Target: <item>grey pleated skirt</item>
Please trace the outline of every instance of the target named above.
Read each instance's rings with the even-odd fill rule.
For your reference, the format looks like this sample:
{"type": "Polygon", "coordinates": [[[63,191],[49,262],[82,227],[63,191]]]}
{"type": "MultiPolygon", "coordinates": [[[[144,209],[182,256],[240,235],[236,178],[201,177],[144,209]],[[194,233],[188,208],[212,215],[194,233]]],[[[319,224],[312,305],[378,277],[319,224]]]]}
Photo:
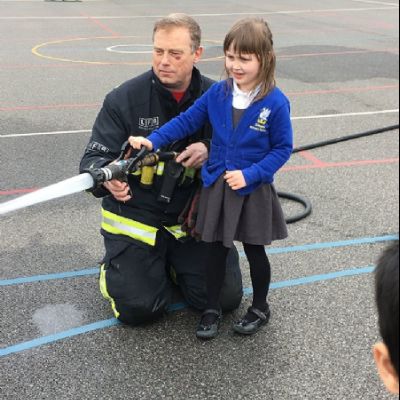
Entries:
{"type": "Polygon", "coordinates": [[[209,243],[222,241],[225,247],[232,247],[234,241],[255,245],[270,245],[273,241],[287,238],[288,234],[286,222],[278,196],[273,185],[265,184],[261,186],[248,196],[241,196],[231,189],[222,175],[213,186],[202,190],[196,227],[196,231],[200,234],[202,240],[209,243]]]}

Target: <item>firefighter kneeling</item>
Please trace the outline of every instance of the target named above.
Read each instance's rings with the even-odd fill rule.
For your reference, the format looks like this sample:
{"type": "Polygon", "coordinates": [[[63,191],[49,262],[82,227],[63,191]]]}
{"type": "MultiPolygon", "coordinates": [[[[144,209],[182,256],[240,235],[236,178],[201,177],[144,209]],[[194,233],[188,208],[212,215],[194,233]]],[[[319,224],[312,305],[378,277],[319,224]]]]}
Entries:
{"type": "MultiPolygon", "coordinates": [[[[105,239],[106,255],[101,267],[100,280],[101,293],[111,304],[115,316],[124,323],[135,325],[153,320],[164,314],[171,302],[174,286],[178,286],[188,304],[200,310],[204,309],[206,296],[204,271],[206,259],[204,244],[195,240],[193,231],[196,207],[200,186],[200,182],[197,172],[194,168],[185,168],[173,159],[177,153],[164,153],[164,161],[160,161],[160,156],[155,154],[148,156],[142,163],[142,168],[130,175],[128,180],[133,196],[127,203],[120,203],[110,196],[103,199],[102,220],[102,233],[105,239]]],[[[242,286],[237,250],[231,253],[228,265],[230,271],[225,286],[222,303],[225,310],[235,309],[240,303],[242,296],[242,286]]]]}
{"type": "MultiPolygon", "coordinates": [[[[134,325],[153,320],[165,313],[171,303],[174,285],[179,287],[187,303],[200,310],[204,309],[206,302],[205,268],[206,256],[205,244],[197,241],[181,229],[192,227],[196,208],[191,206],[200,184],[192,167],[199,169],[208,156],[208,151],[211,135],[211,127],[206,125],[188,142],[184,140],[161,151],[174,151],[181,154],[176,161],[160,162],[155,166],[129,176],[127,184],[112,180],[94,192],[95,196],[104,197],[102,205],[102,233],[105,245],[105,256],[102,264],[100,284],[102,293],[110,302],[115,315],[122,322],[134,325]]],[[[124,83],[107,95],[93,128],[92,136],[81,162],[81,171],[107,166],[119,157],[123,143],[132,135],[145,136],[186,110],[212,85],[213,81],[202,75],[194,66],[201,57],[202,51],[200,44],[201,32],[199,26],[191,17],[180,14],[176,14],[158,21],[154,28],[154,39],[153,66],[151,70],[124,83]],[[171,50],[172,45],[180,49],[180,57],[174,57],[171,50]]],[[[243,292],[238,253],[234,248],[227,262],[227,275],[221,300],[221,304],[225,311],[237,308],[241,301],[243,292]]]]}

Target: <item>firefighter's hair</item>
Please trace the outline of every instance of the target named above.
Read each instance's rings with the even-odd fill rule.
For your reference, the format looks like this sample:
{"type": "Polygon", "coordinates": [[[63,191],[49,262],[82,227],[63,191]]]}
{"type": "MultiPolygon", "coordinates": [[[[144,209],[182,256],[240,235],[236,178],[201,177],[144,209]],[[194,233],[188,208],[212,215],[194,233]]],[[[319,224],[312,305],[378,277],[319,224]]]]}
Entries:
{"type": "MultiPolygon", "coordinates": [[[[237,22],[226,36],[224,43],[224,51],[225,55],[231,48],[235,53],[242,54],[255,54],[261,65],[259,81],[261,85],[261,89],[255,101],[265,97],[276,85],[275,75],[276,63],[276,55],[274,49],[273,35],[267,22],[260,18],[246,18],[237,22]]],[[[230,72],[226,71],[227,75],[230,72]]]]}
{"type": "Polygon", "coordinates": [[[166,30],[170,29],[174,27],[182,27],[188,29],[191,37],[192,47],[192,52],[198,50],[201,45],[201,40],[202,34],[201,29],[198,23],[191,17],[186,14],[182,13],[173,13],[164,18],[163,18],[156,22],[154,27],[153,34],[153,41],[154,39],[154,35],[160,30],[166,30]]]}

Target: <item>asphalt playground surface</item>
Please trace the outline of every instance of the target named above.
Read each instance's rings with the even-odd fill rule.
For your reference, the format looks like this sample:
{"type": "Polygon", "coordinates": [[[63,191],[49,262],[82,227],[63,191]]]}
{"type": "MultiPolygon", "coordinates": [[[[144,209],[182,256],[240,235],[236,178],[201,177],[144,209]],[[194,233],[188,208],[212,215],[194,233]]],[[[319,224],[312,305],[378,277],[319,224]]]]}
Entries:
{"type": "MultiPolygon", "coordinates": [[[[270,297],[273,317],[268,327],[252,338],[240,338],[231,332],[231,322],[249,307],[251,287],[246,259],[241,258],[246,296],[239,311],[225,316],[218,340],[207,343],[199,342],[193,335],[199,314],[184,307],[179,297],[164,320],[135,329],[117,324],[106,301],[99,295],[96,266],[103,252],[99,228],[99,202],[86,194],[77,194],[0,218],[0,399],[285,399],[389,399],[376,374],[370,348],[379,339],[373,293],[373,266],[383,248],[399,233],[399,131],[391,132],[294,155],[277,177],[277,189],[307,196],[314,203],[313,215],[290,227],[290,238],[269,248],[273,271],[273,286],[270,297]]],[[[199,67],[203,73],[218,80],[222,74],[221,44],[226,32],[237,19],[247,15],[261,15],[271,23],[278,55],[278,83],[291,99],[296,146],[395,124],[399,118],[399,0],[314,0],[180,1],[84,0],[80,2],[0,1],[0,202],[76,175],[79,162],[104,97],[112,88],[149,68],[152,26],[156,19],[171,12],[186,12],[196,17],[203,29],[205,56],[199,67]]],[[[289,215],[301,209],[285,201],[284,208],[289,215]]]]}

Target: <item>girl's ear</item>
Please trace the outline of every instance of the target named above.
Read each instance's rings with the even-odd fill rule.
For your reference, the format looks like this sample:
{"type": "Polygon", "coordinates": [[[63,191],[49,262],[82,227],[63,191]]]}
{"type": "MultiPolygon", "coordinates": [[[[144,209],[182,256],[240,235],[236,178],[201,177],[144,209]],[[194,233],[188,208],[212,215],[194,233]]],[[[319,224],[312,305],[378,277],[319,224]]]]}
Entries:
{"type": "Polygon", "coordinates": [[[382,342],[375,345],[373,351],[376,364],[381,378],[387,388],[391,393],[399,395],[399,378],[392,364],[387,346],[382,342]]]}

